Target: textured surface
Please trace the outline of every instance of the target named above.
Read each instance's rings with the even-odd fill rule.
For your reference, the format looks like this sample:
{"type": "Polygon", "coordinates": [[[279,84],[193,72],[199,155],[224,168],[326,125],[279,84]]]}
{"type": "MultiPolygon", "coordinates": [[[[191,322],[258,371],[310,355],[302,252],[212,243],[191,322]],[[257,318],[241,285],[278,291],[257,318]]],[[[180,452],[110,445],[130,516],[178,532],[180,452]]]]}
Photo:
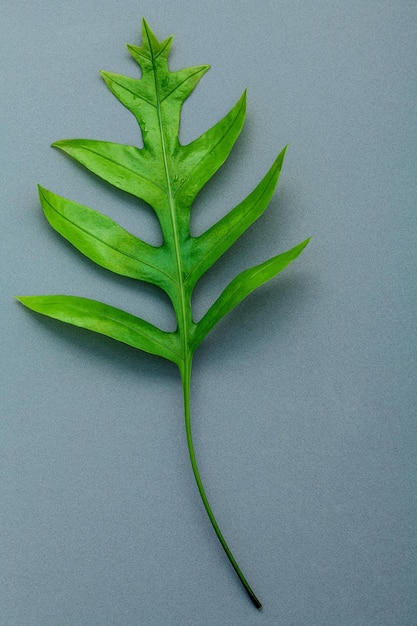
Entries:
{"type": "MultiPolygon", "coordinates": [[[[415,481],[416,401],[416,254],[415,131],[417,12],[414,2],[268,2],[140,2],[114,2],[4,2],[0,8],[2,69],[2,200],[1,205],[2,323],[0,455],[2,626],[100,625],[201,626],[267,624],[365,626],[414,626],[416,613],[415,481]],[[150,286],[133,287],[129,278],[115,278],[82,257],[49,228],[39,208],[36,183],[106,213],[130,232],[137,228],[136,204],[123,194],[104,185],[48,146],[61,137],[79,136],[131,144],[136,122],[108,93],[97,70],[104,69],[134,76],[135,66],[122,45],[138,43],[142,15],[162,38],[174,33],[172,69],[208,62],[212,67],[185,105],[181,134],[189,142],[225,115],[247,86],[247,122],[232,156],[198,198],[192,227],[198,235],[248,194],[267,170],[280,146],[290,143],[279,187],[269,210],[227,254],[227,263],[211,269],[193,301],[200,317],[236,273],[297,242],[301,233],[314,236],[301,262],[234,310],[208,337],[195,361],[193,405],[196,452],[216,516],[265,607],[256,615],[214,541],[189,469],[182,420],[182,397],[174,366],[84,331],[32,316],[12,300],[15,293],[75,293],[109,302],[171,331],[174,323],[168,303],[150,286]]],[[[152,215],[145,215],[138,237],[158,245],[159,234],[152,215]]]]}

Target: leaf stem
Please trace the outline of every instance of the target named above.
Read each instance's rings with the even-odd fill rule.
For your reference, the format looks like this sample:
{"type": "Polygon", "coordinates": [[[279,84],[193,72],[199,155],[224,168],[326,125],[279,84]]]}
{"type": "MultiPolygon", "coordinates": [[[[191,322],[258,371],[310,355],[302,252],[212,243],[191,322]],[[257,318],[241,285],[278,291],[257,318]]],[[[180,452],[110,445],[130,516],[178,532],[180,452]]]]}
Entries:
{"type": "Polygon", "coordinates": [[[190,348],[190,332],[192,321],[190,305],[190,295],[185,287],[182,260],[180,234],[178,224],[179,207],[177,207],[172,187],[172,174],[169,159],[161,101],[156,59],[147,26],[144,22],[153,64],[155,94],[158,123],[166,181],[166,188],[169,207],[169,213],[171,220],[170,228],[175,256],[174,260],[177,269],[178,287],[177,297],[173,302],[178,324],[178,333],[183,345],[183,359],[180,366],[184,398],[184,407],[186,434],[191,463],[194,475],[200,495],[209,518],[220,542],[239,578],[256,608],[261,609],[261,604],[243,575],[221,532],[210,506],[203,487],[195,457],[190,422],[190,387],[192,360],[192,352],[190,348]]]}
{"type": "Polygon", "coordinates": [[[247,581],[237,563],[221,532],[211,508],[203,486],[195,456],[191,429],[190,408],[190,388],[192,361],[192,356],[188,354],[181,369],[181,374],[183,390],[186,436],[190,459],[195,479],[202,500],[206,511],[216,534],[227,556],[256,609],[261,609],[262,605],[247,581]]]}

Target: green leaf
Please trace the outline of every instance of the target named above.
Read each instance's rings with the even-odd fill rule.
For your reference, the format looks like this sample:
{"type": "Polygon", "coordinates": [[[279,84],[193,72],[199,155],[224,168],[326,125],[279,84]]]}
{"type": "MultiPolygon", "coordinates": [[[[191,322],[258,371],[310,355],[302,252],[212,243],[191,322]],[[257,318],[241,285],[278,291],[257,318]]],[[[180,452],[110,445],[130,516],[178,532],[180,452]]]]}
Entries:
{"type": "Polygon", "coordinates": [[[143,19],[141,46],[128,46],[130,53],[141,69],[141,78],[132,78],[109,72],[101,72],[110,92],[136,117],[143,140],[143,147],[89,139],[65,139],[53,144],[106,182],[150,205],[158,218],[164,243],[158,247],[151,246],[127,231],[110,218],[90,208],[39,187],[40,199],[46,217],[52,227],[89,259],[114,273],[154,284],[166,292],[171,300],[177,322],[176,332],[167,333],[140,318],[103,303],[74,296],[59,295],[18,297],[25,306],[39,313],[107,336],[176,363],[182,378],[186,435],[194,476],[207,513],[219,540],[250,598],[258,609],[261,605],[239,567],[224,538],[207,499],[195,459],[190,423],[190,389],[191,369],[194,352],[211,329],[246,296],[284,269],[306,246],[308,239],[292,249],[237,275],[197,324],[193,320],[191,304],[193,289],[200,278],[265,211],[279,179],[286,148],[282,150],[265,176],[250,194],[234,208],[215,224],[198,238],[190,234],[190,211],[197,195],[228,157],[243,127],[246,109],[246,91],[220,122],[186,145],[180,144],[179,133],[182,106],[208,69],[209,65],[200,65],[171,72],[168,64],[172,37],[159,41],[143,19]]]}
{"type": "Polygon", "coordinates": [[[181,345],[176,334],[165,332],[144,320],[119,309],[94,300],[79,297],[62,295],[52,295],[50,296],[20,296],[16,298],[29,309],[55,319],[102,334],[129,345],[152,354],[160,356],[172,361],[178,365],[183,357],[181,353],[181,345]]]}

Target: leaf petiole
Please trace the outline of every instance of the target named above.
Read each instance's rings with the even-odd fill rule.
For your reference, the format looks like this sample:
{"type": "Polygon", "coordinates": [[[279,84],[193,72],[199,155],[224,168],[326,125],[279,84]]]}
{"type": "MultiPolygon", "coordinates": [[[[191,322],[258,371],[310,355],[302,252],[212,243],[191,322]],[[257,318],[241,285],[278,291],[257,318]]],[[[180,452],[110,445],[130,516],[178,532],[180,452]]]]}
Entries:
{"type": "Polygon", "coordinates": [[[262,605],[243,574],[230,549],[222,533],[211,508],[203,486],[196,460],[193,442],[191,426],[190,399],[190,388],[192,364],[192,356],[188,356],[180,368],[183,391],[184,409],[185,425],[187,442],[192,469],[199,492],[206,511],[216,534],[228,558],[252,602],[257,609],[261,609],[262,605]]]}

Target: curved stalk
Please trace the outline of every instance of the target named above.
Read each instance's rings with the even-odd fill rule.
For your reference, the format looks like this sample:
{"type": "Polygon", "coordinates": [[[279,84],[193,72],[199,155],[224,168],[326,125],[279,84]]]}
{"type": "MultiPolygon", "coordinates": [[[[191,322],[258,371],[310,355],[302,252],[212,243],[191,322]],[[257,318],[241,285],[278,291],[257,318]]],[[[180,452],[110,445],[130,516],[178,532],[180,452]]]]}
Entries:
{"type": "Polygon", "coordinates": [[[191,427],[190,410],[190,387],[192,360],[191,355],[188,355],[181,370],[181,374],[183,390],[186,436],[190,459],[195,479],[202,500],[206,511],[216,534],[226,554],[241,582],[253,603],[257,609],[261,609],[262,605],[250,586],[238,565],[222,534],[211,508],[203,486],[196,460],[193,443],[191,427]]]}
{"type": "MultiPolygon", "coordinates": [[[[169,207],[171,238],[173,242],[174,262],[177,270],[178,282],[177,298],[172,301],[177,314],[179,336],[183,344],[184,358],[180,368],[183,388],[186,435],[190,458],[193,471],[200,495],[209,518],[220,542],[239,578],[256,608],[261,609],[261,604],[242,573],[221,532],[210,506],[203,487],[195,457],[190,422],[190,384],[192,360],[192,354],[189,347],[190,323],[192,319],[189,294],[187,294],[183,276],[183,270],[180,238],[178,228],[178,216],[179,212],[174,195],[171,182],[173,178],[169,162],[166,133],[164,127],[159,84],[156,70],[154,53],[151,44],[150,47],[154,69],[154,80],[157,116],[165,174],[169,207]]],[[[149,40],[149,34],[146,30],[147,34],[149,40]]]]}

